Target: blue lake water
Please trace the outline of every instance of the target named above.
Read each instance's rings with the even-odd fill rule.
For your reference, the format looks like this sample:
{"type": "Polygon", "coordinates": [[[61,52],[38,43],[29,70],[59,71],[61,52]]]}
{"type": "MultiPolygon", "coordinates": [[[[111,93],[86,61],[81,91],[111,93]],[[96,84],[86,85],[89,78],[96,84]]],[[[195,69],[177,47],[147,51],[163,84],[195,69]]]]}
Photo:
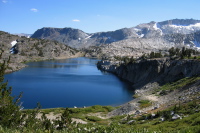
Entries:
{"type": "Polygon", "coordinates": [[[59,60],[45,61],[39,62],[35,62],[27,63],[28,67],[16,72],[5,75],[5,79],[9,81],[9,86],[12,86],[13,90],[13,95],[17,95],[21,92],[23,92],[23,96],[20,102],[23,102],[22,106],[25,108],[32,108],[36,107],[37,102],[41,102],[42,108],[68,107],[72,107],[76,106],[79,107],[97,105],[109,105],[116,106],[132,100],[133,90],[131,90],[129,85],[121,81],[119,78],[112,74],[108,73],[104,73],[97,69],[96,64],[98,60],[82,57],[78,58],[59,60]]]}

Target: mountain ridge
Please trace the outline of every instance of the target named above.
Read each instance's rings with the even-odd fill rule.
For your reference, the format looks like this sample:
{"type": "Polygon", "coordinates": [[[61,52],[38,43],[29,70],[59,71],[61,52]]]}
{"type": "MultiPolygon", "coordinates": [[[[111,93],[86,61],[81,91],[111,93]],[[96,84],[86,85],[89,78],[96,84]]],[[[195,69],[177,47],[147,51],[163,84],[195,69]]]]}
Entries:
{"type": "MultiPolygon", "coordinates": [[[[128,28],[124,28],[113,31],[103,32],[91,33],[87,33],[83,31],[78,29],[68,28],[52,28],[46,27],[39,29],[30,37],[35,38],[54,40],[65,44],[75,48],[87,48],[91,46],[97,46],[114,43],[120,41],[128,39],[149,38],[162,38],[164,42],[169,40],[166,40],[165,35],[170,34],[184,34],[184,35],[193,33],[199,31],[200,31],[200,20],[190,19],[171,19],[173,20],[168,20],[160,22],[156,22],[152,21],[148,23],[146,23],[140,24],[134,27],[128,28]]],[[[191,43],[187,44],[183,44],[186,45],[190,45],[191,43]]],[[[183,42],[179,42],[180,45],[183,42]]],[[[173,37],[171,40],[174,39],[173,37]]]]}

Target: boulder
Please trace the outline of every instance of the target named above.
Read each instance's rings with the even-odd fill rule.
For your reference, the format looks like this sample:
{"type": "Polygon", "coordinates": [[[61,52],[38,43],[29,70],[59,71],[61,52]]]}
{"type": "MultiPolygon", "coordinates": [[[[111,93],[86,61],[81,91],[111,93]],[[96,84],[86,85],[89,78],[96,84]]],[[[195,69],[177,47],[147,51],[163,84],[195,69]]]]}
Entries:
{"type": "Polygon", "coordinates": [[[182,119],[180,115],[176,114],[174,114],[172,118],[172,120],[181,119],[182,119]]]}

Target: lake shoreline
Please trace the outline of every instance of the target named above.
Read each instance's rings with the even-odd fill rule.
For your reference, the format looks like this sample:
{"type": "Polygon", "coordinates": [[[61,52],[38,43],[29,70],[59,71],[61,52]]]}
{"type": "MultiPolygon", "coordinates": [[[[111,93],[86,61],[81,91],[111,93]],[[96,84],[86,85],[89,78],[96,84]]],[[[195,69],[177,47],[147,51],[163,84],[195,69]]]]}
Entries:
{"type": "Polygon", "coordinates": [[[60,59],[46,61],[34,62],[29,62],[26,68],[14,73],[6,74],[4,79],[9,81],[9,86],[13,86],[13,94],[17,96],[20,92],[24,92],[23,96],[21,100],[25,109],[33,109],[36,105],[39,101],[44,109],[48,108],[61,107],[73,107],[75,106],[80,107],[98,105],[105,105],[118,106],[132,100],[133,91],[131,90],[129,85],[114,75],[115,74],[104,73],[97,69],[96,62],[97,64],[98,59],[83,57],[79,57],[81,58],[60,59]],[[75,97],[79,97],[79,99],[73,100],[75,97]],[[59,94],[55,97],[55,94],[59,94]],[[54,96],[54,99],[50,98],[54,96]]]}
{"type": "Polygon", "coordinates": [[[25,62],[21,62],[9,63],[9,68],[11,69],[6,69],[5,74],[7,74],[15,72],[20,70],[26,67],[27,67],[26,63],[31,62],[38,62],[42,61],[55,60],[69,59],[72,58],[84,57],[84,53],[83,52],[80,52],[76,53],[76,54],[69,57],[70,56],[65,56],[55,57],[52,59],[43,58],[31,60],[29,60],[25,62]]]}

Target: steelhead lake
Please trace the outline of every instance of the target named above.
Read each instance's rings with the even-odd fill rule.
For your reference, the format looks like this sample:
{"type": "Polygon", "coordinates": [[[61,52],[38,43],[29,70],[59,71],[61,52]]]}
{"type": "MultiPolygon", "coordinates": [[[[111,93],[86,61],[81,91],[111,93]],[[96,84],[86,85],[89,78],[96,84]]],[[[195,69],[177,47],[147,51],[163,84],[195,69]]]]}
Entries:
{"type": "Polygon", "coordinates": [[[26,64],[29,66],[19,71],[4,75],[6,81],[8,79],[8,85],[13,87],[12,95],[16,96],[23,92],[23,95],[21,99],[22,105],[25,108],[34,108],[37,106],[37,102],[41,103],[42,108],[71,107],[79,107],[97,105],[110,105],[115,106],[120,105],[129,101],[133,99],[132,96],[134,92],[128,84],[122,81],[117,77],[114,74],[102,72],[96,67],[97,59],[93,59],[82,57],[78,57],[80,58],[75,58],[60,60],[43,61],[39,62],[31,62],[26,64]]]}

